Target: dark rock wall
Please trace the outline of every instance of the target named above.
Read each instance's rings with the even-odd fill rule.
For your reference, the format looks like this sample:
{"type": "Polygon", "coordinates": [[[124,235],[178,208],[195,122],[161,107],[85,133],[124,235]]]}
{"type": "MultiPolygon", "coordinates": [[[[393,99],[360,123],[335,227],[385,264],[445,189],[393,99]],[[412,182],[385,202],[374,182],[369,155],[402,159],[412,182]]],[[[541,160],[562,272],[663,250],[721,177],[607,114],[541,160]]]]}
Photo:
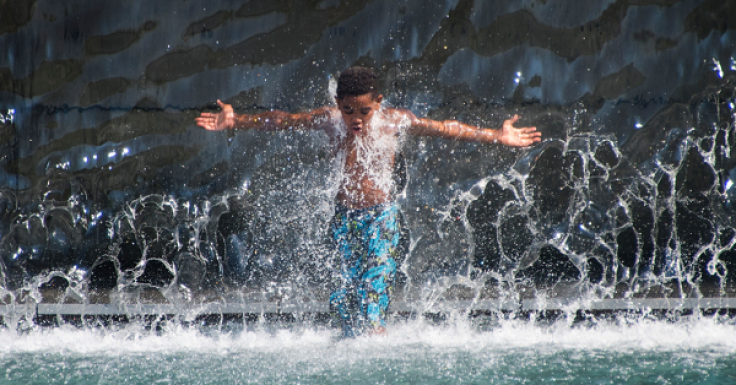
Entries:
{"type": "Polygon", "coordinates": [[[245,114],[276,108],[294,112],[332,103],[330,84],[342,69],[355,64],[372,66],[380,73],[386,104],[436,119],[454,119],[494,128],[517,112],[523,125],[537,125],[546,142],[524,150],[408,137],[402,148],[406,190],[399,196],[405,225],[402,247],[408,251],[398,282],[404,292],[425,295],[437,287],[460,287],[473,295],[515,295],[529,288],[557,295],[638,295],[656,291],[668,295],[726,295],[736,279],[734,226],[736,161],[733,155],[736,65],[736,2],[719,0],[524,0],[503,2],[476,0],[420,1],[345,0],[155,1],[14,1],[0,2],[0,182],[0,288],[8,298],[20,296],[21,288],[62,290],[59,301],[176,300],[202,292],[252,291],[282,298],[302,294],[322,299],[330,262],[324,238],[331,211],[331,157],[320,133],[207,132],[194,126],[193,119],[220,98],[245,114]]]}

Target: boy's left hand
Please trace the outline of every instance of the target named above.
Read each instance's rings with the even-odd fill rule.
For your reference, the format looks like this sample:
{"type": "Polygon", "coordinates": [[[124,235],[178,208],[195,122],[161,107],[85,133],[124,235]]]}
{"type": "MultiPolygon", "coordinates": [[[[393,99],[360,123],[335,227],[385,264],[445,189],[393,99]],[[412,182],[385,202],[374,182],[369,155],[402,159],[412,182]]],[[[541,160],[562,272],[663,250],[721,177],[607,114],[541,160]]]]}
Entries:
{"type": "Polygon", "coordinates": [[[499,142],[507,146],[522,147],[528,146],[541,141],[541,133],[536,130],[536,127],[523,127],[517,128],[512,125],[521,118],[514,114],[513,118],[504,121],[499,139],[499,142]]]}

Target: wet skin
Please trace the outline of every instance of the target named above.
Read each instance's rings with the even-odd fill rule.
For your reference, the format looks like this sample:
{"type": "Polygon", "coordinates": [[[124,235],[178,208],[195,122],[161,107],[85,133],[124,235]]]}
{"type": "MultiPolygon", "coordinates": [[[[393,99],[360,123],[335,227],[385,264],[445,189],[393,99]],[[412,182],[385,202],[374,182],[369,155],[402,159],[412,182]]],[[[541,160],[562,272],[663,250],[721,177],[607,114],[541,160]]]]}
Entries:
{"type": "MultiPolygon", "coordinates": [[[[450,120],[446,121],[437,121],[415,117],[410,111],[387,108],[380,110],[380,105],[383,99],[382,95],[363,94],[346,96],[337,100],[337,108],[325,107],[306,112],[291,114],[276,110],[254,115],[238,115],[234,113],[232,106],[218,100],[218,104],[222,110],[218,113],[203,113],[196,120],[196,124],[208,130],[217,131],[227,129],[249,129],[253,128],[266,130],[311,129],[334,130],[332,118],[338,111],[347,128],[347,135],[338,136],[338,150],[344,150],[346,155],[343,178],[336,198],[339,203],[349,208],[365,208],[391,201],[391,192],[380,186],[378,182],[391,175],[380,175],[377,179],[375,170],[368,169],[371,165],[359,159],[358,140],[380,152],[379,145],[385,145],[387,140],[398,140],[398,128],[403,121],[408,133],[419,136],[439,137],[452,140],[473,141],[484,143],[499,143],[507,146],[524,147],[541,141],[541,133],[534,127],[525,127],[517,128],[512,125],[519,120],[519,115],[505,121],[499,130],[485,129],[450,120]],[[381,124],[375,125],[377,112],[381,114],[381,124]],[[379,143],[371,143],[377,139],[381,139],[379,143]]],[[[381,156],[387,156],[390,166],[394,161],[394,153],[390,150],[381,156]]],[[[390,169],[382,170],[390,174],[390,169]]]]}
{"type": "MultiPolygon", "coordinates": [[[[394,125],[385,125],[376,127],[372,124],[374,116],[379,109],[382,98],[381,94],[375,99],[369,94],[356,96],[347,96],[342,99],[336,99],[341,116],[348,130],[347,138],[338,145],[340,149],[345,150],[346,155],[344,169],[344,178],[340,186],[336,199],[342,205],[351,208],[363,208],[385,203],[391,200],[390,191],[386,191],[378,186],[374,174],[373,178],[368,169],[369,165],[359,159],[358,151],[356,145],[356,138],[375,138],[379,135],[385,136],[381,139],[397,141],[396,134],[389,129],[394,125]]],[[[390,157],[390,165],[394,163],[394,152],[387,152],[381,156],[390,157]]],[[[383,178],[390,178],[390,175],[384,175],[383,178]]]]}
{"type": "Polygon", "coordinates": [[[365,133],[370,127],[370,123],[376,111],[380,110],[380,104],[383,98],[380,94],[375,100],[370,93],[357,96],[346,96],[342,99],[336,98],[337,104],[343,120],[352,133],[356,135],[365,135],[365,133]]]}

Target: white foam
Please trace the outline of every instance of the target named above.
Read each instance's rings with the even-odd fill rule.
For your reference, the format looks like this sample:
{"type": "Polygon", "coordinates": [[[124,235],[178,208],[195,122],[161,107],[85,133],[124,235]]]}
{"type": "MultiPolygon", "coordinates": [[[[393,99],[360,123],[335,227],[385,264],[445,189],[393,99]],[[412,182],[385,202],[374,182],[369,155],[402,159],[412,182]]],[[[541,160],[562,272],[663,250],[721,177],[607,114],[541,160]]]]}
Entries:
{"type": "Polygon", "coordinates": [[[295,330],[281,330],[270,332],[265,330],[230,333],[203,333],[193,328],[175,327],[159,335],[144,331],[139,326],[133,325],[114,331],[103,329],[78,329],[67,326],[23,333],[8,329],[0,330],[0,355],[24,353],[67,353],[87,355],[121,355],[141,353],[159,353],[196,352],[206,354],[226,354],[242,352],[257,352],[287,356],[308,349],[317,353],[305,359],[319,361],[354,352],[377,357],[419,350],[454,352],[508,351],[529,350],[551,354],[558,351],[606,351],[622,353],[639,352],[654,352],[702,351],[717,354],[736,354],[736,325],[705,318],[675,322],[640,320],[634,323],[618,322],[600,324],[592,327],[571,327],[562,322],[549,326],[539,326],[529,322],[511,321],[502,322],[490,331],[479,331],[466,321],[459,321],[449,326],[438,326],[419,321],[391,325],[388,336],[369,337],[333,342],[335,332],[307,327],[295,330]]]}

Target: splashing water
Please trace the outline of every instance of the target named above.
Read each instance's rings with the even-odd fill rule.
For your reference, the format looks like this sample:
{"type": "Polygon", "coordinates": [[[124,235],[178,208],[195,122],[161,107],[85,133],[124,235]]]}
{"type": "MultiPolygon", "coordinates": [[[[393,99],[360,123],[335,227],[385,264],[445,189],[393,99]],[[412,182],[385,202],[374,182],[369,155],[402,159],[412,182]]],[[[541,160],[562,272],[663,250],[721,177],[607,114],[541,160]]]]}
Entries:
{"type": "MultiPolygon", "coordinates": [[[[418,303],[448,300],[557,298],[728,297],[735,270],[730,261],[736,240],[733,219],[733,169],[724,168],[731,162],[734,127],[726,118],[733,119],[733,97],[718,103],[702,102],[701,129],[669,129],[643,159],[634,139],[622,147],[614,137],[577,132],[587,112],[577,107],[570,113],[569,136],[549,140],[529,152],[402,136],[380,138],[381,152],[358,140],[359,156],[374,180],[388,191],[397,183],[397,170],[390,170],[390,155],[395,154],[403,179],[397,197],[405,220],[405,255],[397,299],[418,303]]],[[[294,132],[256,134],[269,139],[279,151],[266,158],[257,153],[255,167],[241,176],[243,189],[210,196],[151,195],[122,201],[115,207],[102,207],[87,199],[84,191],[66,192],[64,186],[44,192],[41,205],[23,205],[11,192],[1,191],[2,225],[0,280],[3,305],[19,302],[42,303],[166,303],[262,301],[323,302],[329,271],[325,239],[344,160],[323,134],[294,132]]],[[[377,124],[382,124],[383,111],[377,112],[377,124]]],[[[334,125],[345,125],[335,116],[334,125]]],[[[652,132],[648,126],[637,132],[652,132]]]]}
{"type": "Polygon", "coordinates": [[[732,1],[610,1],[571,7],[572,2],[397,1],[342,1],[280,2],[252,0],[239,7],[231,2],[130,8],[69,6],[53,1],[8,2],[0,7],[14,15],[0,29],[8,54],[0,59],[0,320],[0,383],[654,383],[734,383],[734,309],[736,305],[736,87],[732,1]],[[322,131],[210,133],[194,127],[193,118],[219,96],[246,114],[278,109],[294,112],[334,104],[336,72],[353,63],[375,67],[381,75],[386,107],[409,108],[415,115],[494,128],[515,113],[542,131],[545,141],[528,150],[411,137],[387,138],[383,152],[360,142],[361,159],[382,188],[395,190],[402,216],[401,255],[388,337],[333,341],[334,331],[324,328],[328,279],[333,269],[327,238],[345,160],[322,131]]]}
{"type": "Polygon", "coordinates": [[[388,337],[368,337],[338,342],[331,341],[331,332],[312,329],[268,330],[263,328],[208,334],[189,328],[174,327],[157,335],[132,326],[114,331],[77,330],[64,327],[18,336],[14,331],[0,331],[0,369],[6,382],[43,382],[57,379],[77,383],[115,383],[125,380],[129,383],[173,382],[178,383],[345,383],[407,382],[518,383],[564,381],[568,383],[661,383],[684,382],[722,383],[736,375],[733,359],[736,349],[734,326],[709,319],[697,319],[668,323],[639,319],[629,323],[602,323],[590,328],[574,328],[558,324],[547,327],[513,321],[501,322],[489,332],[479,332],[462,319],[440,326],[417,321],[393,325],[388,337]]]}

